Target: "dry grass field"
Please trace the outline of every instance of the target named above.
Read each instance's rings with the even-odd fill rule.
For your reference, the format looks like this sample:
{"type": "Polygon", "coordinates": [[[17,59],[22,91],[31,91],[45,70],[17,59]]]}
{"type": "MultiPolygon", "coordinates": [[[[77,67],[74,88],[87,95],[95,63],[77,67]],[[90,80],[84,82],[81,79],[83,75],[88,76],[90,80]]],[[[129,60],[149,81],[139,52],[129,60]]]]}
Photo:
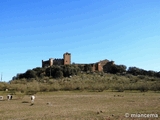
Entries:
{"type": "MultiPolygon", "coordinates": [[[[29,95],[21,96],[13,95],[13,100],[8,101],[5,97],[4,101],[0,101],[0,120],[126,120],[130,119],[139,120],[160,119],[160,93],[150,92],[125,92],[117,92],[105,91],[101,92],[75,91],[58,91],[56,92],[51,92],[37,93],[35,101],[33,105],[31,105],[30,97],[29,95]],[[125,117],[125,113],[134,114],[132,113],[155,114],[159,114],[159,118],[137,118],[125,117]]],[[[1,93],[5,96],[6,97],[6,93],[1,93]]]]}

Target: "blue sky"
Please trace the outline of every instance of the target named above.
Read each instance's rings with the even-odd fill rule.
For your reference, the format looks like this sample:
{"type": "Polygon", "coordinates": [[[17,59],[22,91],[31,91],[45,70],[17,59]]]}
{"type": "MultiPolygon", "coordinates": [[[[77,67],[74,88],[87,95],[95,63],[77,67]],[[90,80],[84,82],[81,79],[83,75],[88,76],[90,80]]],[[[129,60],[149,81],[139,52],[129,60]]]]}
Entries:
{"type": "Polygon", "coordinates": [[[72,56],[72,62],[79,63],[88,63],[97,62],[104,59],[113,60],[117,64],[123,64],[128,67],[133,66],[147,70],[160,71],[160,19],[160,0],[1,0],[0,3],[0,65],[0,71],[3,75],[3,81],[9,81],[18,73],[23,73],[27,70],[37,67],[41,67],[41,60],[47,60],[50,58],[62,58],[63,53],[70,52],[72,56]]]}

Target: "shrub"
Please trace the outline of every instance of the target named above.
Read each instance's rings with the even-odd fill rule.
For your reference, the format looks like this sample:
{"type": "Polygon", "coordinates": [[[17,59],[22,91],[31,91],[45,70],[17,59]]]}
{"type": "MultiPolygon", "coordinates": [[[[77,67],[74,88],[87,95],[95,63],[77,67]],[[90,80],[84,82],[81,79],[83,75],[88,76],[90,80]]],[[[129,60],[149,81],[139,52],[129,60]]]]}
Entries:
{"type": "Polygon", "coordinates": [[[152,90],[156,92],[156,91],[160,91],[160,82],[156,83],[158,82],[156,82],[152,84],[150,90],[152,90]]]}
{"type": "Polygon", "coordinates": [[[28,82],[26,86],[27,87],[26,94],[34,94],[40,91],[39,83],[36,81],[32,81],[34,82],[28,82]]]}
{"type": "Polygon", "coordinates": [[[114,89],[118,91],[119,92],[123,92],[124,91],[124,87],[123,84],[115,84],[114,89]]]}
{"type": "Polygon", "coordinates": [[[140,92],[145,92],[149,90],[149,88],[147,84],[148,83],[139,83],[137,89],[138,90],[142,91],[140,92]]]}
{"type": "Polygon", "coordinates": [[[8,85],[6,83],[2,82],[0,82],[0,91],[3,91],[7,89],[8,87],[8,85]]]}
{"type": "Polygon", "coordinates": [[[63,76],[63,72],[61,70],[57,70],[59,71],[56,71],[55,76],[55,78],[62,78],[63,76]]]}

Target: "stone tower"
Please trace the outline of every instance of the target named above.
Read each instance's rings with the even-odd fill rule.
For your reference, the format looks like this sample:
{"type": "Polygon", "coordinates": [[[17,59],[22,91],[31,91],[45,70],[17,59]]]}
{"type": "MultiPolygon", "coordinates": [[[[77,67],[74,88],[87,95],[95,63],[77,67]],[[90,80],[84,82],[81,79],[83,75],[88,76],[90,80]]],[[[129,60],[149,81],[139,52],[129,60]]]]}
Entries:
{"type": "Polygon", "coordinates": [[[71,54],[66,52],[66,53],[63,54],[64,64],[65,65],[71,64],[71,54]]]}
{"type": "Polygon", "coordinates": [[[49,61],[49,66],[52,66],[53,64],[53,58],[50,58],[49,61]]]}
{"type": "Polygon", "coordinates": [[[99,65],[97,66],[98,68],[97,67],[98,71],[103,71],[103,67],[102,67],[100,62],[96,63],[99,65]]]}

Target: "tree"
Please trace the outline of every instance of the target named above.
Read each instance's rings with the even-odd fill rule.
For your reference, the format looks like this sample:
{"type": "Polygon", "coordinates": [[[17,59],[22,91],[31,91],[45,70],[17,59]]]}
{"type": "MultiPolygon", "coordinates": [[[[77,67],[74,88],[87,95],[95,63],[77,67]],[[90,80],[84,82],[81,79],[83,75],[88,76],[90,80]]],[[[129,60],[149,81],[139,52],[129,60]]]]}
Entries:
{"type": "Polygon", "coordinates": [[[32,69],[36,72],[36,76],[41,77],[42,77],[42,76],[45,72],[45,68],[35,67],[37,68],[32,69]]]}
{"type": "Polygon", "coordinates": [[[69,77],[71,74],[71,70],[70,65],[64,65],[63,68],[63,73],[64,77],[69,77]]]}
{"type": "Polygon", "coordinates": [[[89,71],[90,73],[92,70],[92,66],[90,64],[86,64],[85,66],[84,64],[84,71],[87,72],[89,71]]]}
{"type": "Polygon", "coordinates": [[[84,66],[82,65],[78,65],[78,67],[80,71],[84,71],[84,66]]]}
{"type": "Polygon", "coordinates": [[[63,76],[63,72],[60,70],[56,71],[56,72],[54,77],[57,78],[62,78],[63,76]]]}
{"type": "Polygon", "coordinates": [[[134,75],[145,75],[153,77],[156,77],[158,73],[154,71],[150,70],[149,71],[135,67],[129,67],[128,71],[127,72],[134,75]]]}
{"type": "Polygon", "coordinates": [[[156,72],[151,70],[147,71],[147,74],[152,77],[155,76],[156,76],[156,72]]]}
{"type": "Polygon", "coordinates": [[[156,77],[160,77],[160,71],[156,73],[156,77]]]}
{"type": "Polygon", "coordinates": [[[36,78],[36,72],[33,70],[27,70],[25,74],[25,78],[36,78]]]}
{"type": "Polygon", "coordinates": [[[111,65],[109,70],[107,71],[110,73],[116,74],[117,73],[122,73],[126,72],[126,68],[128,68],[124,65],[118,65],[112,64],[114,65],[111,65]]]}
{"type": "Polygon", "coordinates": [[[128,71],[127,72],[134,75],[140,75],[140,71],[141,71],[139,68],[135,67],[129,67],[128,71]]]}

